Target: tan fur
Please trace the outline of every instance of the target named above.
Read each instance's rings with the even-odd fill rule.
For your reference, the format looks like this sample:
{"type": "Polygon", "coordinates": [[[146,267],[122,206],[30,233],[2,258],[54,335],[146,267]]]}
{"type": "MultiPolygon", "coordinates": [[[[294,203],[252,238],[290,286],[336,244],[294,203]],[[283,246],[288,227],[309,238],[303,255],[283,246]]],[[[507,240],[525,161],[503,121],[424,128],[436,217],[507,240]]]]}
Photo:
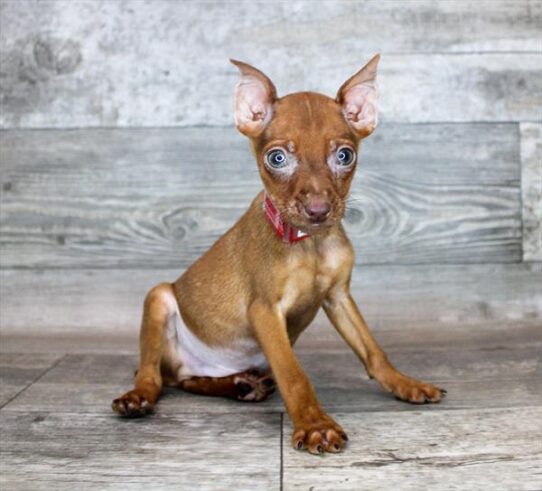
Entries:
{"type": "MultiPolygon", "coordinates": [[[[322,306],[334,326],[361,360],[370,376],[399,398],[413,403],[438,402],[445,393],[437,387],[409,378],[396,370],[373,338],[348,290],[354,258],[352,246],[340,224],[356,165],[347,171],[331,166],[337,148],[344,144],[356,150],[360,140],[371,132],[377,124],[371,118],[376,108],[363,106],[358,97],[373,89],[377,57],[342,86],[335,100],[319,94],[307,92],[293,94],[277,99],[275,87],[263,73],[240,62],[235,62],[244,77],[237,89],[238,128],[251,139],[262,182],[285,220],[310,234],[309,238],[293,244],[281,242],[262,212],[263,193],[259,194],[241,219],[172,285],[164,284],[154,288],[147,297],[141,332],[141,359],[134,389],[112,403],[114,410],[123,415],[141,415],[150,411],[158,398],[163,382],[195,392],[241,399],[238,389],[239,379],[244,391],[253,390],[246,400],[258,400],[268,397],[258,378],[245,372],[221,378],[197,375],[187,380],[180,377],[183,361],[178,354],[175,332],[166,333],[169,320],[180,312],[184,325],[204,344],[219,353],[243,352],[247,340],[256,340],[268,361],[294,426],[292,442],[295,448],[306,448],[312,453],[341,451],[347,438],[342,428],[321,409],[313,388],[296,359],[292,346],[322,306]],[[266,152],[278,146],[292,152],[296,161],[295,171],[290,177],[278,176],[264,164],[266,152]],[[324,223],[314,224],[303,211],[316,200],[330,204],[331,210],[324,223]],[[357,110],[365,119],[356,119],[357,110]],[[350,101],[346,110],[342,99],[350,101]],[[247,97],[243,90],[253,90],[247,97]]],[[[372,94],[371,105],[377,96],[372,94]]]]}

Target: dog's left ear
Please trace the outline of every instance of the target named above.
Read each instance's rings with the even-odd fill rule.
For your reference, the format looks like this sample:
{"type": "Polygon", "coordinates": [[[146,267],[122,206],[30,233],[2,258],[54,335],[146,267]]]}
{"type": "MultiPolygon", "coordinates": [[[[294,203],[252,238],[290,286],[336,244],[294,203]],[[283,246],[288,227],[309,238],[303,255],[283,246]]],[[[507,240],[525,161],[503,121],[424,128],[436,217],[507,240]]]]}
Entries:
{"type": "Polygon", "coordinates": [[[248,64],[235,60],[230,60],[239,70],[241,74],[241,78],[237,84],[235,92],[235,122],[237,127],[240,132],[249,137],[256,137],[261,134],[271,119],[273,111],[273,106],[276,100],[277,95],[275,87],[271,81],[264,73],[248,64]]]}
{"type": "Polygon", "coordinates": [[[376,84],[377,66],[381,56],[377,54],[359,71],[344,83],[339,90],[336,97],[336,101],[341,104],[344,117],[348,123],[360,138],[364,138],[372,133],[376,127],[378,122],[377,89],[376,84]]]}

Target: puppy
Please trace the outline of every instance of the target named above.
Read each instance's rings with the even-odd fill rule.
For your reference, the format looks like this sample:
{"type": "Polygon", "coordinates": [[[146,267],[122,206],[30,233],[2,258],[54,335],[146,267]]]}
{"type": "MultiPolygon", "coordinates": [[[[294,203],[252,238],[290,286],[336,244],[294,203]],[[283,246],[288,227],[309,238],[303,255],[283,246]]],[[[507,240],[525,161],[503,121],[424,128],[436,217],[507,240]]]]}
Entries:
{"type": "Polygon", "coordinates": [[[354,257],[353,249],[341,223],[347,198],[358,160],[358,143],[373,132],[377,125],[377,55],[340,87],[335,99],[316,93],[302,91],[279,98],[271,79],[249,64],[231,60],[241,73],[235,92],[235,122],[238,130],[250,139],[264,188],[237,223],[229,230],[173,284],[164,283],[154,287],[146,296],[140,336],[140,363],[133,389],[112,402],[114,411],[123,416],[141,416],[152,411],[164,384],[201,394],[227,397],[245,401],[262,401],[274,390],[276,381],[293,425],[292,446],[315,454],[341,451],[348,437],[341,426],[322,410],[312,386],[294,354],[293,345],[322,307],[333,325],[360,359],[370,377],[399,399],[413,403],[439,402],[445,390],[409,377],[395,369],[371,334],[350,293],[350,283],[354,257]]]}

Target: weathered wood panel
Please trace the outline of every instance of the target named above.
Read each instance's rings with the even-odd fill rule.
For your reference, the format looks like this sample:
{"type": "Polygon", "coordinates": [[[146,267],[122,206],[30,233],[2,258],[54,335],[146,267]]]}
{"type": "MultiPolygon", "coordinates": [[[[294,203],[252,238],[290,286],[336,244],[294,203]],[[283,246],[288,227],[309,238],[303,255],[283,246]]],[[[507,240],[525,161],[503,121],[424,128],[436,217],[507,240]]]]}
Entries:
{"type": "Polygon", "coordinates": [[[41,353],[37,354],[5,353],[0,353],[0,409],[22,391],[30,385],[55,364],[61,357],[57,354],[49,354],[41,353]]]}
{"type": "Polygon", "coordinates": [[[539,119],[542,84],[540,56],[542,49],[542,8],[538,0],[479,0],[475,2],[391,1],[319,2],[316,9],[313,2],[221,2],[211,3],[159,1],[145,2],[93,1],[10,1],[2,3],[0,54],[3,58],[1,127],[37,127],[217,125],[230,124],[232,94],[237,75],[227,58],[239,58],[258,65],[275,80],[281,93],[307,89],[334,95],[340,84],[376,51],[384,54],[381,67],[382,109],[385,119],[397,121],[498,121],[539,119]]]}
{"type": "Polygon", "coordinates": [[[522,171],[521,175],[522,189],[522,210],[523,232],[523,260],[528,261],[542,261],[542,123],[522,123],[521,128],[521,153],[522,171]]]}
{"type": "MultiPolygon", "coordinates": [[[[520,265],[406,266],[376,266],[356,268],[353,274],[353,293],[370,325],[379,330],[425,329],[438,326],[442,329],[476,329],[490,328],[497,340],[501,330],[528,325],[541,327],[542,323],[542,293],[540,286],[542,267],[541,263],[528,263],[520,265]]],[[[163,270],[47,270],[42,271],[4,270],[0,272],[0,322],[4,334],[13,333],[36,335],[55,333],[59,335],[78,335],[82,338],[108,334],[114,336],[128,335],[136,339],[138,332],[143,299],[147,291],[157,283],[174,280],[181,271],[163,270]]],[[[338,339],[328,322],[322,316],[306,334],[322,344],[338,339]]],[[[452,342],[461,342],[459,337],[452,342]]]]}
{"type": "Polygon", "coordinates": [[[60,412],[50,413],[40,410],[38,400],[34,410],[24,413],[1,410],[2,442],[0,449],[0,482],[4,490],[32,489],[37,490],[107,489],[156,490],[171,489],[191,491],[197,490],[252,490],[257,489],[280,490],[280,414],[223,415],[213,414],[157,416],[143,420],[121,420],[112,415],[60,412]]]}
{"type": "MultiPolygon", "coordinates": [[[[135,360],[133,356],[69,355],[0,412],[2,432],[0,472],[3,489],[72,489],[75,481],[80,489],[142,488],[171,489],[279,489],[283,467],[282,489],[368,489],[396,487],[418,489],[421,482],[436,488],[445,484],[451,489],[481,489],[494,482],[498,473],[504,489],[534,489],[532,483],[539,477],[541,396],[539,339],[523,338],[531,347],[490,349],[494,340],[489,335],[486,342],[468,351],[452,345],[447,353],[428,350],[405,354],[402,362],[394,352],[393,357],[403,369],[424,376],[434,370],[434,381],[444,384],[450,391],[442,404],[419,407],[401,403],[376,388],[376,384],[360,378],[354,357],[330,349],[301,355],[326,409],[331,411],[348,432],[351,440],[344,453],[319,459],[290,449],[288,442],[292,424],[286,419],[281,433],[281,403],[277,396],[262,404],[245,404],[169,391],[160,403],[157,414],[143,420],[121,420],[109,414],[109,399],[127,379],[126,373],[135,360]],[[282,449],[284,465],[279,457],[282,449]]],[[[37,357],[4,355],[1,362],[22,368],[34,367],[37,357]]],[[[16,381],[20,375],[13,371],[7,374],[7,380],[16,381]]]]}
{"type": "MultiPolygon", "coordinates": [[[[457,379],[443,380],[430,376],[425,380],[442,385],[448,392],[445,402],[438,406],[426,406],[426,411],[437,411],[443,409],[489,408],[500,408],[524,406],[542,406],[542,396],[540,392],[540,376],[515,378],[498,380],[494,379],[466,380],[457,379]]],[[[39,401],[39,409],[52,412],[67,411],[112,415],[111,401],[132,388],[131,383],[55,383],[41,382],[31,386],[5,407],[11,411],[27,412],[36,409],[36,401],[39,401]]],[[[376,382],[363,379],[363,370],[358,366],[354,375],[347,378],[349,385],[341,381],[341,373],[335,373],[336,380],[334,384],[327,383],[314,376],[308,371],[311,382],[314,386],[319,400],[326,411],[358,412],[383,411],[412,412],[418,407],[397,400],[391,395],[383,391],[376,382]]],[[[267,401],[256,404],[245,404],[236,401],[185,393],[178,389],[166,388],[156,407],[156,413],[162,415],[193,414],[215,413],[220,414],[248,414],[286,411],[279,393],[275,393],[267,401]]],[[[327,365],[328,369],[337,364],[336,359],[331,359],[327,365]]],[[[336,358],[343,358],[348,354],[343,352],[336,358]]],[[[315,351],[312,356],[319,356],[321,352],[315,351]]],[[[125,363],[120,362],[119,369],[124,367],[125,363]]],[[[340,364],[341,369],[347,369],[344,365],[340,364]]],[[[416,371],[412,371],[412,376],[416,375],[416,371]]]]}
{"type": "MultiPolygon", "coordinates": [[[[284,457],[284,490],[352,490],[399,489],[403,490],[442,489],[480,490],[495,487],[505,490],[531,490],[540,488],[541,428],[542,408],[518,408],[509,410],[431,411],[419,411],[406,414],[389,413],[337,414],[336,418],[346,429],[350,438],[347,450],[341,454],[318,459],[285,446],[284,457]]],[[[286,437],[291,430],[287,424],[286,437]]]]}
{"type": "MultiPolygon", "coordinates": [[[[262,186],[246,141],[231,128],[191,128],[142,130],[5,131],[1,134],[2,188],[0,214],[3,267],[187,267],[239,218],[262,186]]],[[[361,263],[440,263],[513,262],[521,260],[520,173],[518,127],[512,124],[426,125],[387,125],[361,146],[361,160],[345,222],[361,263]]]]}
{"type": "MultiPolygon", "coordinates": [[[[474,342],[466,348],[451,347],[447,350],[439,349],[420,339],[417,346],[407,350],[387,350],[389,357],[398,368],[411,375],[437,384],[449,390],[445,401],[438,406],[427,406],[430,410],[467,408],[514,407],[525,405],[534,406],[542,404],[540,380],[542,369],[541,341],[532,336],[523,338],[531,347],[508,346],[499,348],[491,345],[490,333],[486,333],[484,344],[474,342]]],[[[7,405],[7,409],[15,411],[32,411],[39,400],[39,410],[56,412],[63,411],[108,414],[111,401],[132,387],[134,370],[137,366],[137,355],[66,355],[58,365],[7,405]]],[[[419,407],[403,403],[381,389],[375,381],[369,380],[360,362],[350,350],[344,346],[340,349],[299,349],[299,358],[317,392],[319,400],[328,411],[412,411],[419,407]]],[[[163,415],[214,413],[247,413],[285,410],[278,392],[262,404],[246,404],[233,401],[188,394],[176,389],[167,388],[157,407],[158,414],[163,415]]]]}

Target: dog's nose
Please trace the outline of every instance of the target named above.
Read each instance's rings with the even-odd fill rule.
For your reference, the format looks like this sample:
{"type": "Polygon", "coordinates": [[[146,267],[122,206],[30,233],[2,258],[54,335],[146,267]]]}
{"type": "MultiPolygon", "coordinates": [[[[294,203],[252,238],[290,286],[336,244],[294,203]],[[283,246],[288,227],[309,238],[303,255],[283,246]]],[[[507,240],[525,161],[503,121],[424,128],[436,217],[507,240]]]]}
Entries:
{"type": "Polygon", "coordinates": [[[305,205],[304,209],[307,216],[312,223],[320,223],[324,222],[327,218],[331,210],[331,207],[329,203],[325,201],[315,201],[305,205]]]}

